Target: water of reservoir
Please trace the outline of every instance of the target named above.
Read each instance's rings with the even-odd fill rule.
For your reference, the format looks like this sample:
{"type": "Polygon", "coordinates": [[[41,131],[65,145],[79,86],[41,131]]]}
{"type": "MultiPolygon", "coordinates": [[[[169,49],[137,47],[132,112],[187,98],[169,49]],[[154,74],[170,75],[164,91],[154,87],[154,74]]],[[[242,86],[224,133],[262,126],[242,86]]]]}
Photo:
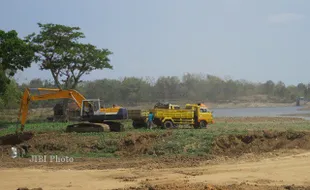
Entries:
{"type": "MultiPolygon", "coordinates": [[[[298,111],[298,109],[302,107],[293,106],[291,107],[275,107],[255,108],[216,108],[212,109],[213,113],[215,117],[245,117],[262,116],[273,117],[280,116],[283,114],[300,114],[309,113],[310,115],[310,111],[298,111]]],[[[310,121],[310,117],[306,117],[298,116],[302,118],[309,119],[310,121]]],[[[294,117],[298,117],[296,116],[294,116],[294,117]]]]}

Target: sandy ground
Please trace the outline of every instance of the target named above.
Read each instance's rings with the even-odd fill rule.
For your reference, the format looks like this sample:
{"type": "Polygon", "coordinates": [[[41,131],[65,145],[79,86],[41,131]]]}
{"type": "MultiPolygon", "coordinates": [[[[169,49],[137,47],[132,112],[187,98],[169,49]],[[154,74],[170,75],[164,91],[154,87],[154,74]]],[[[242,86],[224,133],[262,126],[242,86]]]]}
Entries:
{"type": "MultiPolygon", "coordinates": [[[[277,188],[277,186],[290,185],[310,186],[310,152],[299,152],[299,154],[291,155],[284,155],[276,157],[265,158],[258,161],[250,161],[244,158],[237,160],[208,165],[207,163],[197,167],[158,169],[147,168],[125,168],[94,170],[78,170],[61,168],[61,166],[52,169],[40,168],[1,168],[0,179],[1,189],[16,189],[20,187],[36,188],[40,187],[45,190],[92,190],[115,189],[122,189],[132,187],[140,187],[146,184],[153,185],[158,185],[158,189],[165,189],[159,186],[166,187],[170,185],[170,189],[174,189],[174,186],[179,186],[182,184],[188,184],[185,189],[190,189],[195,188],[195,185],[200,183],[225,186],[224,185],[245,183],[247,185],[257,185],[255,189],[266,189],[266,186],[277,188]]],[[[197,186],[197,189],[204,189],[197,186]]]]}

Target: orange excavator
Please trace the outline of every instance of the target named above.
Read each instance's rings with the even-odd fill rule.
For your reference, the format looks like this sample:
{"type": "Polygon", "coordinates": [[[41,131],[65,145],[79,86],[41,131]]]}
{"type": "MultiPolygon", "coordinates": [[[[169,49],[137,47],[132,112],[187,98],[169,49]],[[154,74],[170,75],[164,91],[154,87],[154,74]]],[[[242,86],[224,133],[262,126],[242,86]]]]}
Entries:
{"type": "MultiPolygon", "coordinates": [[[[114,131],[118,132],[123,130],[123,126],[120,121],[128,118],[127,109],[117,106],[106,108],[101,107],[101,99],[87,99],[81,94],[75,90],[49,89],[51,88],[26,88],[23,94],[21,102],[19,115],[18,118],[21,124],[20,131],[23,132],[27,118],[29,105],[30,101],[36,101],[56,99],[70,99],[74,101],[80,109],[80,120],[84,122],[68,125],[65,132],[93,132],[114,131]],[[39,95],[33,95],[29,92],[37,92],[39,95]]],[[[18,127],[16,130],[17,134],[19,131],[18,127]]]]}

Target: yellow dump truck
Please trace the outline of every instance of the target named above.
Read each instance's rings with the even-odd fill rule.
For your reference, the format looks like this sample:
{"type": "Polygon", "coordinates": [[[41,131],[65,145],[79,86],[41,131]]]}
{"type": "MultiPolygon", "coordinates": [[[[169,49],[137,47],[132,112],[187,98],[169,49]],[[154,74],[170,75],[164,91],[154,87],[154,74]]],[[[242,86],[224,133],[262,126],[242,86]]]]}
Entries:
{"type": "Polygon", "coordinates": [[[161,127],[165,128],[169,128],[176,127],[180,125],[189,125],[195,128],[206,128],[210,124],[214,124],[213,116],[212,112],[208,109],[206,105],[202,104],[186,104],[184,109],[182,109],[177,105],[168,104],[167,106],[157,106],[155,105],[153,109],[147,110],[128,110],[128,118],[134,122],[132,124],[134,128],[146,127],[149,112],[152,112],[154,115],[154,124],[161,127]]]}

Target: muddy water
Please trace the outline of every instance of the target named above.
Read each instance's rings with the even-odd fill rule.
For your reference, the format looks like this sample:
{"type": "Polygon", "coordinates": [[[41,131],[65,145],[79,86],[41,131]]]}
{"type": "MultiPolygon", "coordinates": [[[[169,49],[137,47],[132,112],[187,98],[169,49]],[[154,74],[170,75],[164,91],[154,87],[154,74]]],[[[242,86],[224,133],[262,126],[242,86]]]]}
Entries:
{"type": "MultiPolygon", "coordinates": [[[[213,113],[215,117],[244,117],[263,116],[268,116],[273,117],[280,116],[283,114],[300,114],[309,113],[310,115],[310,111],[298,111],[298,109],[302,107],[293,106],[291,107],[275,107],[255,108],[215,108],[211,110],[215,113],[213,113]]],[[[310,121],[310,117],[305,117],[299,116],[297,117],[304,118],[310,121]]]]}

